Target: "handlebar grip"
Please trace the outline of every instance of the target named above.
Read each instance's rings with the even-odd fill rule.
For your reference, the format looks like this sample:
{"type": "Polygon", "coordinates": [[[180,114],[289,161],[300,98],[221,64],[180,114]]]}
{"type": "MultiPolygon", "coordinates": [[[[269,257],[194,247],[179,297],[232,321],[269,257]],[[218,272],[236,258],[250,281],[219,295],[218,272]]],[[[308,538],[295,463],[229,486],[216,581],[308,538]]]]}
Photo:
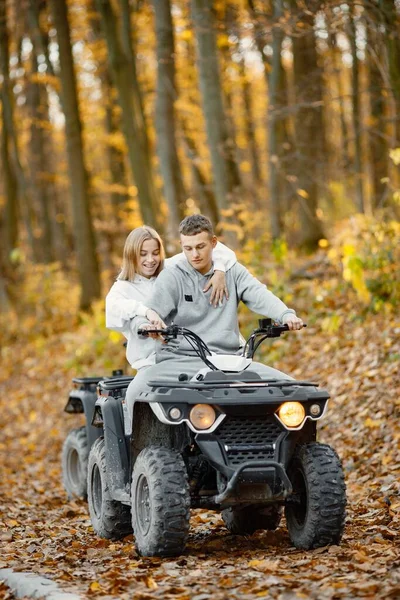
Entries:
{"type": "MultiPolygon", "coordinates": [[[[284,328],[286,331],[289,330],[289,328],[287,324],[285,324],[280,327],[284,328]]],[[[302,326],[303,328],[307,327],[307,324],[305,323],[304,322],[302,326]]]]}
{"type": "Polygon", "coordinates": [[[157,328],[151,329],[143,329],[139,328],[137,332],[139,336],[140,335],[141,335],[145,337],[149,337],[147,336],[152,333],[162,334],[166,334],[168,330],[164,329],[155,329],[157,328]]]}

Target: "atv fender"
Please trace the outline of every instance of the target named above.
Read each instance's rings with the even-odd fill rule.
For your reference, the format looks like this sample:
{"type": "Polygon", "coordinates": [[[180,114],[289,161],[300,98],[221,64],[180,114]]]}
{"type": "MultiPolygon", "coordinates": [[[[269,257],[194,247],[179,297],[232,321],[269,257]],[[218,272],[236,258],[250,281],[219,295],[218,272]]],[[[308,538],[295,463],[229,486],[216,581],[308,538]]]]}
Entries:
{"type": "Polygon", "coordinates": [[[101,412],[103,423],[103,431],[105,446],[106,471],[112,499],[127,503],[129,503],[130,467],[129,437],[125,436],[124,427],[124,419],[122,403],[120,397],[115,398],[111,396],[99,396],[95,404],[96,410],[101,412]]]}

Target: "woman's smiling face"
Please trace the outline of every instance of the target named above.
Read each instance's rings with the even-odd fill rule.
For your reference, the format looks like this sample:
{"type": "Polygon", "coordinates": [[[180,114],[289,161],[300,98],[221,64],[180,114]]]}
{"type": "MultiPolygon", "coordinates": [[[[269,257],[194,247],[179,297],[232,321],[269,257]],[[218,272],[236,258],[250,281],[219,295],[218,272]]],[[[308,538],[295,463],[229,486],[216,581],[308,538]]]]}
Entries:
{"type": "Polygon", "coordinates": [[[139,274],[147,278],[151,278],[154,274],[159,266],[161,261],[159,244],[157,240],[153,239],[148,239],[143,242],[140,252],[140,255],[138,260],[139,274]]]}

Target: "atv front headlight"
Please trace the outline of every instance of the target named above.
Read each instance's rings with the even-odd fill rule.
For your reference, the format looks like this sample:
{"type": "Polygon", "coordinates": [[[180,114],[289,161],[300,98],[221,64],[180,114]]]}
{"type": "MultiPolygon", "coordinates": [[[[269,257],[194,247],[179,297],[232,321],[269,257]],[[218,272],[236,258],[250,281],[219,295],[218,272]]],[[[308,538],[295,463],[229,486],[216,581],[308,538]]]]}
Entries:
{"type": "Polygon", "coordinates": [[[284,402],[280,407],[278,411],[278,415],[280,419],[285,426],[289,428],[294,428],[299,426],[303,421],[305,417],[305,411],[304,407],[301,403],[297,402],[284,402]]]}
{"type": "Polygon", "coordinates": [[[206,404],[197,404],[191,409],[190,414],[190,420],[192,424],[196,429],[203,430],[210,428],[214,424],[216,417],[215,409],[211,406],[206,404]]]}

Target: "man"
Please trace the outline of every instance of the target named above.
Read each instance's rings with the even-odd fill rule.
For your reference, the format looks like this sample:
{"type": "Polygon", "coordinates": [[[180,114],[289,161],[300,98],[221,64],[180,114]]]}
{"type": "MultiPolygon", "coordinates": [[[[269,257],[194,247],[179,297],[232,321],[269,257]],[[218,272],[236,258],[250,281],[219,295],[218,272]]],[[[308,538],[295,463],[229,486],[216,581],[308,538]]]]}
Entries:
{"type": "MultiPolygon", "coordinates": [[[[225,354],[236,354],[242,345],[239,329],[237,311],[239,302],[243,301],[251,310],[281,323],[287,323],[289,329],[296,330],[302,328],[303,321],[264,285],[251,275],[243,265],[237,263],[226,272],[226,282],[228,297],[225,303],[216,309],[210,305],[209,294],[203,291],[208,279],[213,275],[212,251],[217,242],[210,220],[202,215],[192,215],[181,222],[179,229],[182,248],[187,260],[161,272],[154,286],[154,292],[148,304],[167,324],[173,323],[191,330],[201,337],[213,352],[225,354]]],[[[180,373],[186,373],[190,378],[204,365],[184,338],[179,338],[177,343],[163,344],[157,354],[157,364],[139,373],[128,388],[126,398],[130,411],[139,393],[148,390],[147,382],[154,379],[176,381],[180,373]]],[[[250,368],[265,378],[290,378],[282,372],[253,361],[250,368]]],[[[136,330],[150,325],[143,317],[136,317],[132,325],[136,330]]]]}

